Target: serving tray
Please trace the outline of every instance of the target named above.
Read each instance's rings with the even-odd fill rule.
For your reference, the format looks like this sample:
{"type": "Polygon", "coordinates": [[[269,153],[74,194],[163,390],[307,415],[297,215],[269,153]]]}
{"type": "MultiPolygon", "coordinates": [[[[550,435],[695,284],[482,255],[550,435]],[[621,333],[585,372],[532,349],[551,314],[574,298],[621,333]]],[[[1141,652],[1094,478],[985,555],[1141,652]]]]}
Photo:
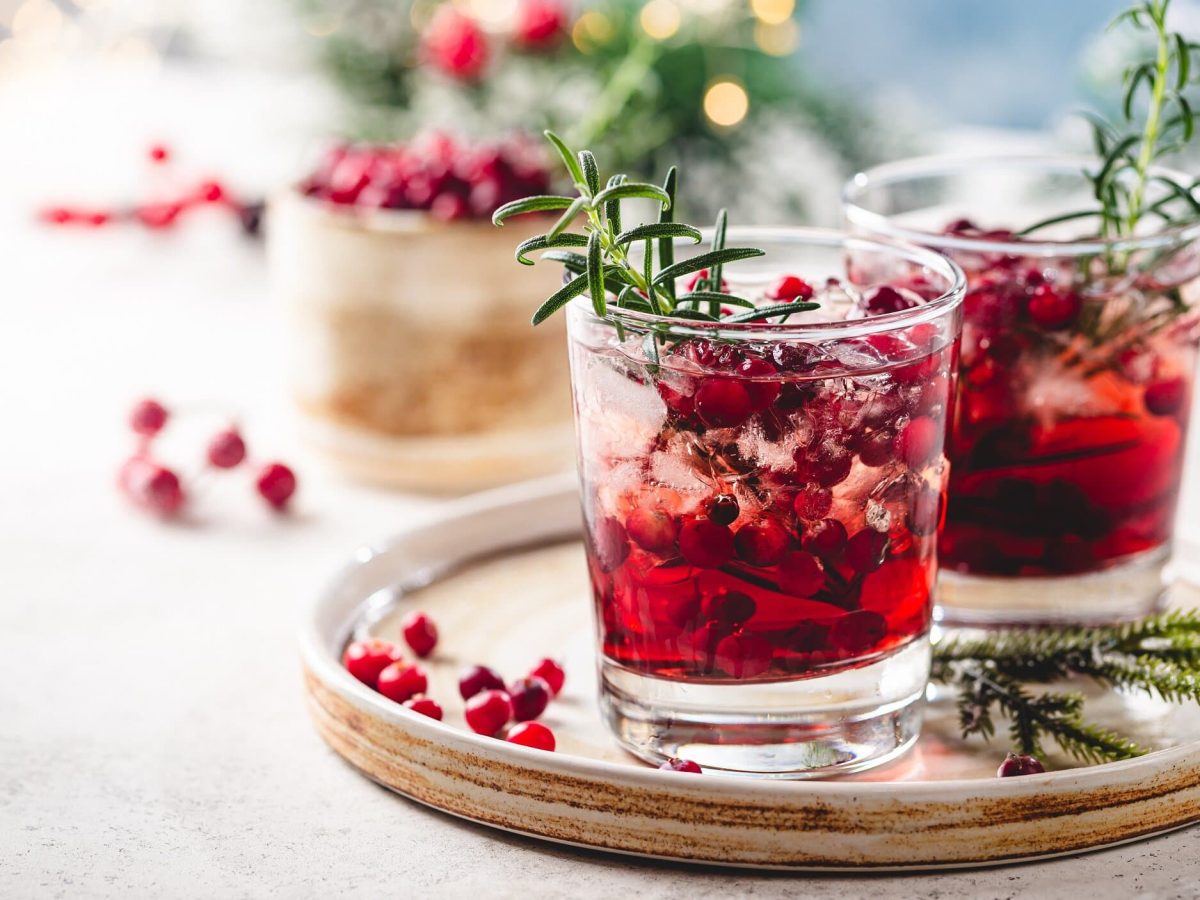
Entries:
{"type": "Polygon", "coordinates": [[[554,478],[467,498],[436,520],[413,526],[384,545],[361,550],[319,596],[302,633],[302,656],[309,711],[322,738],[364,775],[407,797],[461,817],[510,831],[579,846],[687,862],[801,870],[895,870],[990,865],[1079,852],[1159,834],[1200,821],[1200,712],[1144,698],[1095,693],[1088,711],[1156,750],[1135,760],[1074,769],[1068,759],[1049,758],[1053,770],[1043,775],[998,780],[994,773],[1005,746],[958,739],[952,702],[945,698],[931,702],[922,737],[912,752],[883,768],[830,781],[771,782],[721,775],[691,775],[655,770],[625,754],[604,729],[597,709],[591,612],[579,536],[579,516],[574,478],[554,478]],[[513,679],[547,654],[565,661],[567,685],[542,718],[558,737],[558,752],[548,753],[477,735],[464,728],[456,672],[467,663],[486,663],[513,679]],[[398,640],[397,617],[411,608],[425,609],[438,623],[442,640],[429,664],[430,694],[446,708],[445,723],[412,713],[363,686],[340,666],[339,655],[350,637],[376,634],[398,640]]]}

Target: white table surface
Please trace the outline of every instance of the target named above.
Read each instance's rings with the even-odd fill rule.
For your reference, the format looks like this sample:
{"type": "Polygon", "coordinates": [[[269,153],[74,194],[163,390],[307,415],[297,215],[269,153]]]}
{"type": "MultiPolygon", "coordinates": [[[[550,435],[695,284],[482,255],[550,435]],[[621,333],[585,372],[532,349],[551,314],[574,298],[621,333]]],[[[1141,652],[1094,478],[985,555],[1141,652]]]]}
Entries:
{"type": "MultiPolygon", "coordinates": [[[[366,490],[331,481],[298,448],[289,428],[278,339],[259,254],[221,220],[196,221],[176,234],[151,235],[135,230],[72,234],[31,227],[24,207],[0,209],[0,355],[4,445],[0,455],[0,897],[68,896],[303,897],[329,895],[655,897],[815,895],[826,897],[1196,897],[1200,891],[1200,828],[1081,857],[991,870],[902,877],[798,877],[697,869],[570,850],[469,825],[398,798],[363,779],[318,739],[303,709],[296,645],[299,618],[315,590],[350,550],[436,508],[436,501],[366,490]],[[115,466],[132,445],[123,423],[130,401],[147,392],[189,411],[196,434],[165,445],[167,457],[182,464],[195,457],[198,437],[231,412],[243,416],[252,452],[295,462],[303,482],[295,516],[280,520],[264,512],[237,475],[215,483],[188,524],[165,526],[127,510],[112,486],[115,466]]],[[[41,172],[89,153],[83,137],[24,162],[41,172]]],[[[30,194],[8,146],[0,163],[14,192],[30,194]]]]}

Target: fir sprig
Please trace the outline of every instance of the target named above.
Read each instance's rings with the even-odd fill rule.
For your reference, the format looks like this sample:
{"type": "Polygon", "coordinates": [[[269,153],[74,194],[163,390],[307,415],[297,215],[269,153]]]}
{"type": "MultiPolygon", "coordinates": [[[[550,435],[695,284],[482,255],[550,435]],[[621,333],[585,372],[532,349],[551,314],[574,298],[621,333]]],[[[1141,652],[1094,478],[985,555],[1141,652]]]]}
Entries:
{"type": "Polygon", "coordinates": [[[541,304],[532,319],[538,325],[575,298],[587,292],[597,317],[609,317],[609,295],[615,295],[615,307],[684,320],[735,323],[774,319],[785,320],[789,315],[817,308],[817,303],[801,302],[760,307],[753,302],[722,290],[721,272],[726,264],[764,255],[762,249],[726,247],[726,212],[720,211],[710,249],[678,262],[674,261],[674,242],[680,240],[701,243],[702,235],[698,228],[673,221],[677,174],[672,167],[663,186],[630,181],[625,174],[612,175],[601,188],[601,176],[593,155],[586,150],[575,153],[555,134],[547,130],[546,137],[560,157],[578,195],[539,195],[511,202],[497,209],[492,220],[498,226],[514,215],[561,211],[559,218],[547,232],[520,243],[515,253],[519,264],[534,265],[529,253],[542,251],[541,259],[560,262],[573,277],[541,304]],[[659,205],[658,221],[622,230],[621,202],[628,199],[651,200],[659,205]],[[675,284],[678,277],[709,270],[687,294],[679,295],[675,284]],[[635,264],[630,252],[634,243],[642,246],[640,265],[635,264]],[[567,230],[582,219],[581,233],[567,230]],[[725,308],[749,310],[740,314],[725,308]]]}
{"type": "Polygon", "coordinates": [[[1087,628],[1065,628],[999,631],[976,638],[949,638],[936,646],[931,679],[957,690],[960,725],[964,736],[977,734],[990,739],[995,733],[994,715],[1001,713],[1009,720],[1012,743],[1022,753],[1041,756],[1043,740],[1052,739],[1063,751],[1088,764],[1140,756],[1147,751],[1121,735],[1084,721],[1084,699],[1079,693],[1050,691],[1034,695],[1027,689],[1030,684],[1045,684],[1084,677],[1117,690],[1146,692],[1172,702],[1200,702],[1200,611],[1177,611],[1122,625],[1087,628]]]}

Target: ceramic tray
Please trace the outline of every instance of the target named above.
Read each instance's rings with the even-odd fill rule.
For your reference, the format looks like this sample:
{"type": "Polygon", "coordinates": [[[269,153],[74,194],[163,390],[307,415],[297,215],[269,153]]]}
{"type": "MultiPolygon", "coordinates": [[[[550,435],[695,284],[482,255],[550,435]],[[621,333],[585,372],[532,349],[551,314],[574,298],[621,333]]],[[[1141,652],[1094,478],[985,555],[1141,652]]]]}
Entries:
{"type": "Polygon", "coordinates": [[[907,756],[871,772],[830,781],[784,782],[657,771],[624,753],[606,733],[597,712],[592,624],[573,479],[551,479],[468,499],[437,520],[412,527],[386,544],[360,551],[318,598],[301,638],[308,706],[321,737],[364,775],[407,797],[476,822],[568,844],[688,862],[804,870],[892,870],[984,865],[1074,853],[1147,837],[1200,821],[1200,712],[1141,699],[1096,695],[1088,708],[1156,751],[1134,760],[1073,770],[1066,759],[1050,759],[1053,772],[1033,777],[998,779],[994,773],[1005,746],[958,739],[951,703],[932,703],[921,740],[907,756]],[[558,751],[551,754],[472,734],[464,726],[456,684],[457,670],[468,662],[491,665],[509,678],[519,677],[546,654],[565,660],[568,684],[541,719],[558,735],[558,751]],[[340,666],[339,656],[348,638],[374,633],[398,640],[397,617],[415,606],[432,614],[443,636],[430,665],[430,692],[448,714],[442,723],[411,713],[361,685],[340,666]]]}

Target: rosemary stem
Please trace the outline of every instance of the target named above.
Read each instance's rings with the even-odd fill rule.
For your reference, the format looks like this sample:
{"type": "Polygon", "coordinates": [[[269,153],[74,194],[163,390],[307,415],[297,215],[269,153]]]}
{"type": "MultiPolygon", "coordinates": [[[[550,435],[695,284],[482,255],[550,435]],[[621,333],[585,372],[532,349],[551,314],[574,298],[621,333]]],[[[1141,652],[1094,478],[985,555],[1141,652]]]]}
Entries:
{"type": "Polygon", "coordinates": [[[1170,59],[1170,49],[1169,36],[1165,26],[1165,6],[1159,8],[1156,20],[1157,30],[1157,50],[1155,75],[1151,99],[1136,166],[1136,180],[1131,193],[1126,224],[1126,233],[1132,235],[1140,219],[1147,177],[1159,136],[1160,120],[1165,97],[1170,59]]]}

